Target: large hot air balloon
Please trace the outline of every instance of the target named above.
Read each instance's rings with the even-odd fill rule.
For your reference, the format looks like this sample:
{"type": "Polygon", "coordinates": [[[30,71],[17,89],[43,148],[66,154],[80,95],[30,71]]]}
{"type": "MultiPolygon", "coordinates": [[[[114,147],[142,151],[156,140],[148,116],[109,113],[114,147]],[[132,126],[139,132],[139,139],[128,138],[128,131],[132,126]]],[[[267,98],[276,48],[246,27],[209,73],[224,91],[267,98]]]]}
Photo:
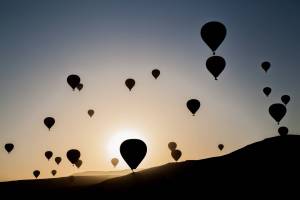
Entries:
{"type": "Polygon", "coordinates": [[[263,61],[265,62],[262,62],[261,66],[264,71],[267,72],[269,69],[271,65],[271,63],[267,61],[263,61]]]}
{"type": "Polygon", "coordinates": [[[38,170],[34,170],[33,173],[34,177],[37,178],[39,177],[40,173],[40,171],[38,170]]]}
{"type": "Polygon", "coordinates": [[[88,114],[91,118],[94,114],[94,110],[93,109],[90,109],[88,110],[88,114]]]}
{"type": "Polygon", "coordinates": [[[125,83],[125,84],[130,91],[132,91],[130,90],[134,87],[135,83],[135,80],[130,78],[126,80],[125,83]]]}
{"type": "Polygon", "coordinates": [[[49,132],[51,128],[55,123],[55,119],[52,117],[47,117],[44,119],[44,123],[49,130],[49,132]]]}
{"type": "Polygon", "coordinates": [[[218,76],[221,74],[224,69],[226,65],[226,63],[225,59],[220,56],[211,56],[213,57],[209,57],[206,62],[206,66],[208,71],[214,76],[215,80],[218,80],[218,76]]]}
{"type": "Polygon", "coordinates": [[[81,83],[79,83],[76,88],[80,91],[83,89],[83,84],[81,83]]]}
{"type": "Polygon", "coordinates": [[[58,166],[62,160],[62,158],[60,157],[55,157],[55,161],[57,164],[58,166]]]}
{"type": "Polygon", "coordinates": [[[218,147],[220,151],[222,151],[224,147],[224,145],[223,144],[219,144],[218,147]]]}
{"type": "Polygon", "coordinates": [[[264,88],[263,89],[263,93],[268,97],[270,94],[272,90],[270,87],[266,87],[264,88]]]}
{"type": "Polygon", "coordinates": [[[46,151],[45,154],[45,156],[49,161],[53,155],[54,154],[50,151],[46,151]]]}
{"type": "Polygon", "coordinates": [[[75,164],[77,168],[80,168],[83,162],[81,161],[83,160],[78,160],[75,164]]]}
{"type": "Polygon", "coordinates": [[[286,136],[287,135],[289,131],[287,127],[283,126],[278,128],[278,132],[280,136],[286,136]]]}
{"type": "Polygon", "coordinates": [[[288,104],[290,100],[290,96],[288,95],[284,95],[281,97],[281,101],[286,105],[288,104]]]}
{"type": "Polygon", "coordinates": [[[213,52],[214,56],[215,54],[215,52],[220,45],[224,40],[226,35],[226,28],[222,23],[214,21],[210,22],[209,22],[203,25],[201,29],[201,33],[200,33],[203,40],[209,47],[213,52]]]}
{"type": "Polygon", "coordinates": [[[158,78],[160,74],[160,70],[156,69],[154,69],[153,71],[152,69],[152,74],[155,79],[157,79],[158,78]]]}
{"type": "Polygon", "coordinates": [[[7,145],[6,143],[4,147],[5,149],[9,154],[14,148],[14,145],[11,143],[7,143],[7,145]]]}
{"type": "Polygon", "coordinates": [[[200,101],[196,99],[191,99],[187,101],[186,105],[187,107],[193,115],[194,116],[196,112],[197,112],[200,107],[200,101]]]}
{"type": "Polygon", "coordinates": [[[269,108],[269,112],[273,119],[279,124],[282,119],[285,115],[287,111],[285,105],[278,103],[274,104],[272,104],[269,108]]]}
{"type": "Polygon", "coordinates": [[[57,171],[56,170],[52,170],[51,173],[54,177],[57,173],[57,171]]]}
{"type": "Polygon", "coordinates": [[[80,84],[80,77],[77,75],[71,74],[73,75],[69,75],[67,78],[67,81],[70,86],[73,90],[74,91],[76,87],[80,84]]]}
{"type": "Polygon", "coordinates": [[[137,139],[128,139],[123,142],[120,147],[120,152],[123,158],[128,165],[131,169],[131,170],[136,169],[141,162],[144,158],[147,152],[147,147],[145,143],[141,140],[137,139]]]}
{"type": "Polygon", "coordinates": [[[113,158],[111,161],[112,164],[115,168],[119,162],[120,161],[116,158],[113,158]]]}
{"type": "Polygon", "coordinates": [[[79,150],[75,149],[72,149],[68,151],[67,154],[66,153],[68,159],[73,165],[76,164],[76,163],[79,159],[81,155],[79,150]]]}
{"type": "Polygon", "coordinates": [[[168,144],[168,148],[172,151],[176,149],[177,148],[177,144],[174,142],[169,142],[168,144]]]}
{"type": "Polygon", "coordinates": [[[173,150],[171,153],[171,155],[176,162],[179,160],[182,154],[182,152],[181,151],[177,149],[178,150],[173,150]]]}

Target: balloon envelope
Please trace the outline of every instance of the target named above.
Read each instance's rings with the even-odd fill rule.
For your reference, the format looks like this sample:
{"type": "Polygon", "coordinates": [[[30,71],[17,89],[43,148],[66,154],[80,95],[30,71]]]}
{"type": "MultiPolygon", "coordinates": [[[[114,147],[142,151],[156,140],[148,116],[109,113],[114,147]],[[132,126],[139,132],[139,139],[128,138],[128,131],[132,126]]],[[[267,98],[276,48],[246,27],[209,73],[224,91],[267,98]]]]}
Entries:
{"type": "Polygon", "coordinates": [[[218,80],[218,76],[222,73],[226,65],[226,63],[225,59],[220,56],[211,56],[213,57],[209,57],[206,62],[206,66],[208,71],[214,76],[215,80],[218,80]]]}
{"type": "Polygon", "coordinates": [[[51,173],[54,177],[55,176],[57,172],[56,170],[52,170],[51,173]]]}
{"type": "Polygon", "coordinates": [[[281,101],[286,105],[288,104],[290,100],[290,96],[288,95],[284,95],[281,97],[281,101]]]}
{"type": "Polygon", "coordinates": [[[77,88],[80,92],[83,88],[83,85],[84,84],[80,83],[77,85],[77,88]]]}
{"type": "Polygon", "coordinates": [[[182,152],[181,151],[177,149],[178,150],[173,150],[171,153],[172,156],[175,161],[178,161],[180,158],[182,154],[182,152]]]}
{"type": "Polygon", "coordinates": [[[38,178],[40,174],[40,171],[39,170],[35,170],[34,172],[33,170],[33,174],[35,178],[38,178]]]}
{"type": "Polygon", "coordinates": [[[46,151],[45,154],[45,156],[49,161],[53,155],[54,154],[50,151],[46,151]]]}
{"type": "Polygon", "coordinates": [[[201,31],[200,33],[203,40],[209,47],[213,52],[215,55],[215,52],[220,45],[224,40],[226,36],[226,28],[222,23],[214,21],[206,23],[202,26],[201,31]]]}
{"type": "Polygon", "coordinates": [[[137,168],[138,166],[144,158],[147,152],[147,147],[145,143],[141,140],[137,139],[128,139],[123,142],[120,147],[120,152],[123,158],[128,165],[132,170],[137,168]]]}
{"type": "Polygon", "coordinates": [[[14,148],[14,145],[11,143],[7,143],[7,145],[6,143],[4,147],[5,149],[9,154],[14,148]]]}
{"type": "Polygon", "coordinates": [[[271,63],[267,61],[263,62],[262,62],[261,66],[264,71],[267,72],[269,69],[271,65],[271,63]]]}
{"type": "Polygon", "coordinates": [[[157,79],[158,78],[160,74],[160,70],[156,69],[154,69],[153,71],[152,69],[152,74],[155,79],[157,79]]]}
{"type": "Polygon", "coordinates": [[[278,103],[274,104],[272,104],[269,108],[269,113],[274,120],[279,124],[282,119],[285,115],[287,111],[285,105],[278,103]]]}
{"type": "Polygon", "coordinates": [[[266,87],[264,88],[263,89],[263,93],[268,97],[270,94],[272,90],[270,87],[266,87]]]}
{"type": "Polygon", "coordinates": [[[44,123],[49,130],[49,132],[51,128],[55,123],[55,119],[52,117],[47,117],[44,119],[44,123]]]}
{"type": "Polygon", "coordinates": [[[135,80],[130,78],[126,80],[125,83],[125,84],[130,91],[132,91],[130,90],[134,87],[135,83],[135,80]]]}
{"type": "Polygon", "coordinates": [[[80,77],[77,75],[72,74],[73,75],[69,75],[67,78],[67,81],[70,86],[74,91],[75,89],[80,83],[80,77]]]}
{"type": "Polygon", "coordinates": [[[177,148],[177,144],[174,142],[169,142],[168,144],[168,148],[172,151],[176,149],[177,148]]]}
{"type": "Polygon", "coordinates": [[[75,164],[77,168],[80,168],[83,162],[81,161],[83,160],[78,160],[75,164]]]}
{"type": "Polygon", "coordinates": [[[88,114],[91,118],[94,114],[94,110],[90,109],[88,110],[88,114]]]}
{"type": "Polygon", "coordinates": [[[57,164],[58,166],[62,160],[62,158],[60,157],[55,157],[55,161],[57,164]]]}
{"type": "Polygon", "coordinates": [[[220,151],[222,151],[224,147],[224,145],[223,144],[219,144],[218,147],[220,151]]]}
{"type": "Polygon", "coordinates": [[[278,128],[278,132],[280,136],[286,136],[287,135],[289,131],[287,127],[283,126],[278,128]]]}
{"type": "Polygon", "coordinates": [[[196,99],[191,99],[187,101],[186,105],[187,107],[194,116],[195,114],[198,110],[200,107],[200,101],[196,99]]]}
{"type": "Polygon", "coordinates": [[[115,168],[119,162],[120,161],[116,158],[113,158],[111,161],[112,164],[115,168]]]}
{"type": "Polygon", "coordinates": [[[76,164],[76,163],[79,159],[81,155],[79,150],[75,149],[72,149],[67,152],[67,157],[68,159],[73,165],[76,164]]]}

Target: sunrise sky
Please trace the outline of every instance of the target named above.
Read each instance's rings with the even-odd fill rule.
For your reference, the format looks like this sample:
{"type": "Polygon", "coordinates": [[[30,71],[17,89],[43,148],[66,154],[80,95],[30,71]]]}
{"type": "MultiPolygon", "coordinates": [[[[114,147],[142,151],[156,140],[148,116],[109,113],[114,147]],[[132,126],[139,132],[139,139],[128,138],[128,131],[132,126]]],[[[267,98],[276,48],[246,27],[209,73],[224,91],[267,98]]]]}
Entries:
{"type": "Polygon", "coordinates": [[[183,154],[180,160],[199,159],[221,155],[235,150],[253,142],[277,135],[278,126],[268,113],[269,104],[280,102],[281,95],[288,94],[292,98],[287,107],[289,111],[280,124],[288,127],[291,133],[299,133],[300,95],[299,63],[300,49],[300,1],[216,1],[138,0],[98,0],[12,1],[0,2],[0,145],[0,181],[33,178],[32,171],[38,168],[41,172],[40,178],[52,177],[51,170],[56,169],[59,176],[67,176],[77,172],[90,171],[120,170],[128,168],[119,153],[119,145],[124,139],[135,138],[141,139],[148,145],[148,153],[139,167],[146,168],[172,162],[167,143],[174,140],[183,154]],[[212,55],[211,51],[200,37],[200,28],[207,22],[216,20],[224,23],[227,29],[227,37],[217,51],[217,55],[223,56],[228,64],[217,82],[205,67],[206,59],[212,55]],[[66,157],[66,151],[74,147],[81,151],[83,164],[80,169],[74,168],[66,157]],[[65,80],[69,74],[79,74],[85,87],[79,92],[73,92],[65,80]],[[201,107],[194,118],[184,104],[191,98],[200,99],[201,107]],[[48,150],[52,150],[55,156],[60,156],[64,159],[58,167],[53,160],[47,161],[43,153],[48,150]],[[49,132],[42,122],[47,115],[56,118],[56,123],[49,132]],[[137,84],[130,93],[123,83],[127,78],[134,78],[137,84]],[[261,61],[270,61],[272,66],[266,75],[260,67],[261,61]],[[9,142],[14,143],[15,149],[8,155],[3,146],[9,142]],[[268,85],[273,90],[269,98],[265,97],[261,90],[268,85]],[[154,68],[160,69],[161,75],[156,81],[150,73],[154,68]],[[109,161],[114,157],[119,158],[120,164],[114,169],[109,161]],[[95,110],[95,114],[91,119],[86,112],[91,108],[95,110]],[[221,153],[216,146],[222,142],[226,147],[221,153]]]}

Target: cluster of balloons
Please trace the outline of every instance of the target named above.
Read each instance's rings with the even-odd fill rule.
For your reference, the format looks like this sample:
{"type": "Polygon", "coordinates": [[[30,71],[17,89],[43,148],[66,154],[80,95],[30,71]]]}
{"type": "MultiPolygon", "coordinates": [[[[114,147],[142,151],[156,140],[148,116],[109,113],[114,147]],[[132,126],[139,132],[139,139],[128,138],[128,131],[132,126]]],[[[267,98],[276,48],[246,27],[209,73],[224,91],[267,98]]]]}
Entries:
{"type": "Polygon", "coordinates": [[[171,155],[173,159],[177,162],[180,158],[182,155],[182,154],[181,150],[177,149],[177,145],[176,142],[169,142],[168,145],[169,150],[171,151],[171,155]]]}
{"type": "MultiPolygon", "coordinates": [[[[132,90],[135,85],[136,82],[135,81],[133,78],[129,78],[125,80],[125,85],[129,90],[130,91],[132,90]]],[[[153,69],[151,73],[152,73],[152,76],[156,79],[158,78],[160,74],[160,70],[156,69],[153,69]]]]}
{"type": "Polygon", "coordinates": [[[80,91],[81,91],[83,87],[83,83],[82,85],[81,80],[79,76],[74,74],[70,75],[67,78],[67,82],[74,92],[76,88],[80,91]]]}

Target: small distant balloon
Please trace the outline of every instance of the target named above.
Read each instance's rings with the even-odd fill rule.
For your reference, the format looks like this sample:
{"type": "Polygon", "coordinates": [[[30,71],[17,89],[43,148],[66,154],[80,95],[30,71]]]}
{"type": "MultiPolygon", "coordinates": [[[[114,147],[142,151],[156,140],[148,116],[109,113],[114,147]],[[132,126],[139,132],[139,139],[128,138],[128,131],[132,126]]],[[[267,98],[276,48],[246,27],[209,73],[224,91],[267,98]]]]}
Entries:
{"type": "Polygon", "coordinates": [[[270,94],[272,90],[270,87],[266,87],[264,88],[263,89],[263,93],[268,97],[270,94]]]}
{"type": "Polygon", "coordinates": [[[137,139],[130,139],[123,141],[120,147],[120,152],[123,158],[128,165],[131,169],[131,170],[136,169],[141,162],[144,158],[147,152],[147,147],[145,143],[141,140],[137,139]]]}
{"type": "Polygon", "coordinates": [[[51,173],[54,177],[57,173],[57,171],[56,170],[52,170],[51,173]]]}
{"type": "Polygon", "coordinates": [[[203,25],[200,33],[203,40],[209,47],[213,52],[214,55],[215,53],[215,52],[220,45],[224,40],[226,36],[226,28],[222,23],[214,21],[212,21],[203,25]]]}
{"type": "Polygon", "coordinates": [[[80,83],[77,85],[77,88],[80,92],[83,88],[83,85],[84,84],[80,83]]]}
{"type": "Polygon", "coordinates": [[[187,101],[186,105],[189,110],[193,115],[194,116],[196,112],[197,112],[200,107],[200,101],[196,99],[191,99],[187,101]]]}
{"type": "Polygon", "coordinates": [[[214,76],[215,80],[218,80],[218,76],[222,73],[225,68],[226,64],[226,62],[224,58],[220,56],[211,56],[213,57],[209,57],[206,62],[206,66],[208,71],[214,76]]]}
{"type": "Polygon", "coordinates": [[[39,177],[40,173],[40,171],[38,170],[34,170],[33,173],[34,177],[37,178],[39,177]]]}
{"type": "Polygon", "coordinates": [[[53,155],[52,151],[47,151],[45,152],[45,156],[49,161],[53,155]]]}
{"type": "Polygon", "coordinates": [[[90,109],[88,110],[88,114],[91,118],[94,114],[94,110],[93,109],[90,109]]]}
{"type": "Polygon", "coordinates": [[[4,147],[5,149],[9,154],[14,148],[14,145],[11,143],[7,143],[7,145],[6,143],[4,147]]]}
{"type": "Polygon", "coordinates": [[[130,78],[131,79],[127,79],[125,82],[125,84],[129,90],[130,92],[131,90],[135,85],[135,80],[130,78]]]}
{"type": "Polygon", "coordinates": [[[47,117],[44,119],[44,123],[49,130],[49,132],[51,128],[55,123],[55,119],[52,117],[47,117]]]}
{"type": "Polygon", "coordinates": [[[278,128],[278,132],[280,136],[284,136],[288,135],[289,130],[288,129],[287,127],[283,126],[278,128]]]}
{"type": "Polygon", "coordinates": [[[282,119],[285,115],[287,111],[286,107],[285,106],[285,105],[278,103],[274,104],[272,104],[269,108],[269,113],[274,120],[279,124],[282,119]]]}
{"type": "Polygon", "coordinates": [[[79,159],[81,155],[79,150],[75,149],[72,149],[68,151],[67,154],[66,153],[68,159],[73,165],[76,164],[76,163],[79,159]]]}
{"type": "Polygon", "coordinates": [[[75,164],[77,168],[80,168],[83,162],[81,161],[83,160],[78,160],[75,164]]]}
{"type": "Polygon", "coordinates": [[[80,84],[80,77],[77,75],[71,74],[73,75],[69,75],[67,78],[67,81],[70,86],[73,90],[74,91],[76,87],[80,84]]]}
{"type": "Polygon", "coordinates": [[[111,161],[112,165],[115,167],[118,165],[119,161],[117,158],[113,158],[111,161]]]}
{"type": "Polygon", "coordinates": [[[62,160],[62,158],[60,157],[55,157],[55,161],[57,164],[58,166],[62,160]]]}
{"type": "Polygon", "coordinates": [[[271,65],[271,63],[267,61],[263,61],[265,62],[262,62],[261,66],[264,71],[267,72],[269,69],[271,65]]]}
{"type": "Polygon", "coordinates": [[[223,144],[219,144],[218,147],[220,151],[222,151],[224,147],[224,145],[223,144]]]}
{"type": "Polygon", "coordinates": [[[177,149],[178,150],[173,150],[171,153],[171,155],[176,162],[179,160],[182,154],[182,152],[181,151],[177,149]]]}
{"type": "Polygon", "coordinates": [[[177,144],[174,142],[169,142],[168,144],[168,148],[172,151],[176,149],[177,148],[177,144]]]}
{"type": "Polygon", "coordinates": [[[284,95],[281,97],[281,101],[286,105],[290,102],[290,96],[288,95],[284,95]]]}
{"type": "Polygon", "coordinates": [[[155,79],[157,79],[158,78],[160,74],[160,70],[156,69],[154,69],[153,71],[152,69],[152,74],[155,79]]]}

